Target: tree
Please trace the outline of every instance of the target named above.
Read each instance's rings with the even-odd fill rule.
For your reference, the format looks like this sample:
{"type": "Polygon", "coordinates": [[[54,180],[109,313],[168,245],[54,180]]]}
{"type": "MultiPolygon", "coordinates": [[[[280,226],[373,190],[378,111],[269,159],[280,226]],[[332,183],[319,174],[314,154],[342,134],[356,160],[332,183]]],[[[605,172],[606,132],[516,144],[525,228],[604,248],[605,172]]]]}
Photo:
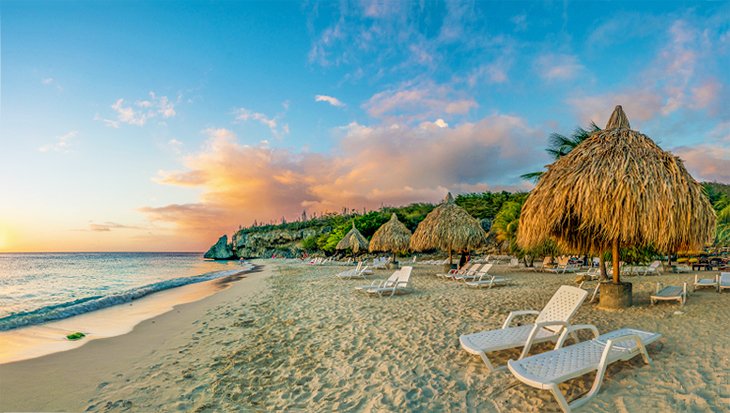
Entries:
{"type": "MultiPolygon", "coordinates": [[[[576,128],[570,136],[566,136],[558,133],[552,133],[549,137],[549,145],[546,151],[556,160],[569,153],[582,142],[592,135],[594,133],[601,130],[593,121],[587,129],[580,127],[576,128]]],[[[542,176],[543,172],[539,171],[540,172],[532,172],[521,175],[521,179],[529,180],[535,182],[542,176]]]]}

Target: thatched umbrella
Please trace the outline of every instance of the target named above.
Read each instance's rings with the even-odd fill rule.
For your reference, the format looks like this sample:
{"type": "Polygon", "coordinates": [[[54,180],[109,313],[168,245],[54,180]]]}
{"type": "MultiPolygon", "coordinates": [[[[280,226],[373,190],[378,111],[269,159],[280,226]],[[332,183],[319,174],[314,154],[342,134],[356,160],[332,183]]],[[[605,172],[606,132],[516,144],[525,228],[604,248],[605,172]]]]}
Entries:
{"type": "MultiPolygon", "coordinates": [[[[620,285],[619,262],[619,246],[652,246],[660,251],[669,252],[702,245],[713,238],[715,223],[715,214],[702,188],[688,173],[680,159],[660,148],[649,137],[631,129],[629,122],[621,107],[617,105],[605,129],[594,133],[570,152],[550,165],[529,196],[522,209],[517,241],[524,249],[536,246],[549,237],[555,239],[562,248],[568,251],[588,251],[599,254],[611,249],[613,261],[613,283],[620,285]]],[[[630,306],[630,287],[628,287],[629,298],[627,302],[630,306]]]]}
{"type": "Polygon", "coordinates": [[[430,212],[419,225],[411,238],[410,247],[416,251],[420,251],[437,248],[449,252],[449,260],[452,265],[452,251],[470,250],[485,244],[487,240],[486,234],[478,220],[473,217],[462,208],[455,204],[452,196],[449,192],[443,203],[430,212]]]}
{"type": "Polygon", "coordinates": [[[362,250],[364,251],[368,249],[368,240],[357,230],[353,220],[352,224],[352,228],[338,243],[335,248],[338,250],[342,250],[351,249],[354,254],[356,254],[362,250]]]}
{"type": "Polygon", "coordinates": [[[408,251],[411,235],[411,231],[402,223],[398,219],[395,213],[393,213],[390,220],[379,228],[374,234],[370,242],[369,248],[370,252],[380,251],[393,253],[393,261],[395,262],[397,253],[408,251]]]}

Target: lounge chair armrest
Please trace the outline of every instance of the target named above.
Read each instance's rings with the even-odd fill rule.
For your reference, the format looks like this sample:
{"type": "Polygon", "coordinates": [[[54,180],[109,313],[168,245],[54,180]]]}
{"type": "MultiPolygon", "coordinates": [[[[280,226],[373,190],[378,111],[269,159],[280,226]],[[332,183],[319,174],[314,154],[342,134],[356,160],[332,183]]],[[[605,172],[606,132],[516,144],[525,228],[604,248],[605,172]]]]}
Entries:
{"type": "Polygon", "coordinates": [[[535,323],[529,335],[525,345],[519,359],[526,357],[528,355],[536,335],[541,329],[545,327],[557,325],[561,325],[567,329],[570,325],[567,321],[554,320],[556,321],[550,321],[535,323]]]}
{"type": "Polygon", "coordinates": [[[502,326],[502,329],[508,328],[511,322],[516,316],[529,315],[539,315],[540,313],[539,311],[531,310],[521,310],[517,311],[511,311],[502,326]]]}
{"type": "Polygon", "coordinates": [[[593,332],[595,338],[599,336],[599,332],[596,326],[588,324],[582,324],[578,325],[571,325],[564,329],[559,338],[554,349],[559,349],[564,345],[565,341],[569,335],[571,335],[577,331],[587,329],[593,332]]]}

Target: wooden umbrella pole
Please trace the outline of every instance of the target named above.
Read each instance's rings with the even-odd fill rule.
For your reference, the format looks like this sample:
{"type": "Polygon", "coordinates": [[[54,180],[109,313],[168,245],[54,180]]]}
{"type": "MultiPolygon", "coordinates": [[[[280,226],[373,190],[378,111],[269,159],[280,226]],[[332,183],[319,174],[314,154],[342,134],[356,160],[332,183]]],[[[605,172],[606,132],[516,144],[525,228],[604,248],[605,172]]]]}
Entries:
{"type": "Polygon", "coordinates": [[[618,238],[613,240],[612,250],[613,272],[613,280],[614,284],[620,284],[620,267],[619,246],[619,242],[618,238]]]}

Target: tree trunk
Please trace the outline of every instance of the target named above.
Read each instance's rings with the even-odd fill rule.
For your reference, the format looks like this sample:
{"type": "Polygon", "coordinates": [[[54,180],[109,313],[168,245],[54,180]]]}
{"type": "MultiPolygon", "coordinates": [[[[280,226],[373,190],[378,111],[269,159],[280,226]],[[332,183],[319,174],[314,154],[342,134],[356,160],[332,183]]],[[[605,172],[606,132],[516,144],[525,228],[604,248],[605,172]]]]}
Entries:
{"type": "Polygon", "coordinates": [[[603,281],[608,279],[607,273],[606,264],[604,257],[604,253],[602,251],[599,255],[599,263],[600,277],[603,281]]]}
{"type": "Polygon", "coordinates": [[[613,240],[612,250],[613,272],[613,284],[620,284],[620,267],[619,246],[619,242],[618,238],[613,240]]]}
{"type": "Polygon", "coordinates": [[[452,265],[453,265],[452,252],[451,248],[450,250],[449,248],[449,264],[452,265]]]}

